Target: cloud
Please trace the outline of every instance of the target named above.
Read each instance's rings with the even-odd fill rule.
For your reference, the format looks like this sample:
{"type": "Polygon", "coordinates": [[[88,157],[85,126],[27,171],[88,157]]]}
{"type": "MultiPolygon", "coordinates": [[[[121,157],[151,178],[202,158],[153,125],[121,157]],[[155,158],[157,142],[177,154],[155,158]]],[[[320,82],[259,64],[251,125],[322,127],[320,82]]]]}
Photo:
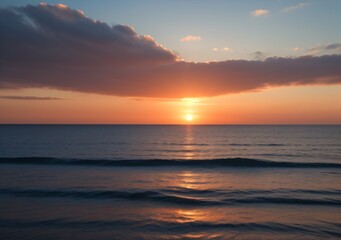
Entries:
{"type": "Polygon", "coordinates": [[[307,53],[313,55],[315,55],[327,53],[341,54],[341,43],[334,43],[330,44],[320,44],[313,47],[307,50],[307,53]]]}
{"type": "Polygon", "coordinates": [[[296,52],[302,50],[298,47],[295,47],[290,49],[291,51],[295,51],[296,52]]]}
{"type": "Polygon", "coordinates": [[[307,50],[307,53],[311,55],[316,55],[322,51],[326,50],[325,49],[325,47],[321,45],[317,45],[317,46],[310,48],[307,50]]]}
{"type": "Polygon", "coordinates": [[[121,25],[110,26],[105,23],[88,18],[81,11],[68,8],[67,6],[41,4],[37,6],[28,5],[24,7],[2,8],[0,14],[0,88],[46,88],[120,96],[168,98],[206,97],[232,93],[260,90],[268,87],[298,85],[341,84],[341,55],[319,56],[308,56],[296,58],[283,58],[277,57],[264,59],[262,52],[256,53],[259,60],[250,61],[244,60],[231,60],[218,62],[198,63],[180,61],[178,56],[168,49],[160,45],[151,37],[137,34],[132,27],[121,25]]]}
{"type": "Polygon", "coordinates": [[[4,99],[17,100],[65,100],[61,98],[48,97],[44,97],[28,96],[0,96],[0,99],[4,99]]]}
{"type": "Polygon", "coordinates": [[[326,50],[337,50],[335,49],[340,50],[341,50],[341,43],[332,43],[334,44],[330,44],[325,47],[326,50]]]}
{"type": "Polygon", "coordinates": [[[269,11],[264,9],[258,9],[251,12],[252,17],[253,16],[257,16],[255,17],[262,16],[267,16],[269,13],[269,11]]]}
{"type": "Polygon", "coordinates": [[[160,45],[151,36],[143,36],[136,33],[132,27],[123,25],[118,25],[111,27],[105,23],[87,18],[82,12],[68,8],[67,6],[59,4],[53,6],[45,4],[41,4],[37,6],[27,5],[26,7],[10,8],[4,8],[0,9],[1,43],[1,60],[8,61],[13,58],[19,59],[26,64],[30,63],[36,67],[36,64],[52,64],[56,65],[60,64],[77,66],[81,57],[81,66],[90,65],[98,61],[98,64],[119,66],[136,65],[160,64],[172,62],[178,57],[173,53],[160,45]]]}
{"type": "Polygon", "coordinates": [[[264,53],[260,51],[257,51],[251,54],[254,58],[256,60],[260,61],[266,59],[266,57],[264,53]]]}
{"type": "MultiPolygon", "coordinates": [[[[225,47],[221,49],[221,51],[227,52],[233,50],[227,47],[225,47]]],[[[218,48],[214,48],[211,50],[215,51],[219,51],[220,49],[218,48]]]]}
{"type": "Polygon", "coordinates": [[[286,13],[294,11],[299,9],[310,5],[310,3],[300,3],[295,5],[289,6],[281,10],[281,12],[286,13]]]}
{"type": "Polygon", "coordinates": [[[181,42],[187,42],[196,41],[200,41],[201,39],[201,37],[199,36],[188,35],[180,39],[181,42]]]}

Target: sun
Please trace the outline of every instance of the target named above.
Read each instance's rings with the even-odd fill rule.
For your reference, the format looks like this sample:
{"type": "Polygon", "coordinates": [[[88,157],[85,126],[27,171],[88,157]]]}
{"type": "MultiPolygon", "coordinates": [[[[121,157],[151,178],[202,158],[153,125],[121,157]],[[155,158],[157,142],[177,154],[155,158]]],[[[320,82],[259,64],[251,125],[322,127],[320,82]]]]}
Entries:
{"type": "Polygon", "coordinates": [[[191,114],[187,114],[186,116],[185,114],[185,120],[189,122],[193,120],[193,116],[191,114]]]}

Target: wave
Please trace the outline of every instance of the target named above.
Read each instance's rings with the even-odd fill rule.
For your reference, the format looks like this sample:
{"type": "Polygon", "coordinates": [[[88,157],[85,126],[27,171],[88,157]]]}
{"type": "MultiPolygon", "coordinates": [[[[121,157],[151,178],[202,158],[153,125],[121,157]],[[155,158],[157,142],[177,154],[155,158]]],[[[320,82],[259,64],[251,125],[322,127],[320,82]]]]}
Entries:
{"type": "Polygon", "coordinates": [[[262,168],[266,167],[281,168],[341,168],[341,164],[337,163],[315,162],[290,162],[276,161],[242,158],[229,158],[219,159],[197,160],[181,160],[151,159],[129,160],[111,160],[67,159],[56,158],[38,157],[18,157],[14,158],[0,158],[0,164],[30,164],[53,165],[72,165],[95,166],[129,167],[164,167],[168,166],[177,167],[258,167],[262,168]]]}
{"type": "Polygon", "coordinates": [[[288,145],[282,144],[269,143],[265,144],[249,144],[235,143],[231,143],[229,144],[225,144],[225,146],[260,146],[267,147],[282,146],[286,146],[288,145]]]}
{"type": "Polygon", "coordinates": [[[198,199],[191,197],[172,195],[168,194],[164,194],[158,191],[115,191],[87,190],[89,191],[81,190],[54,190],[32,189],[27,190],[15,189],[0,189],[0,195],[10,195],[20,197],[55,198],[73,198],[96,199],[117,199],[136,200],[140,200],[160,202],[172,204],[183,205],[218,205],[222,204],[218,201],[214,201],[198,199]]]}
{"type": "Polygon", "coordinates": [[[210,144],[204,143],[183,143],[171,142],[169,143],[165,142],[163,143],[151,143],[154,145],[158,145],[173,146],[210,146],[210,144]]]}
{"type": "MultiPolygon", "coordinates": [[[[283,196],[277,196],[275,191],[269,191],[274,194],[267,193],[268,191],[260,190],[244,191],[232,191],[217,193],[216,197],[203,196],[202,193],[200,197],[184,195],[182,191],[175,193],[168,190],[152,190],[144,191],[128,190],[124,191],[108,190],[63,190],[35,189],[20,189],[4,188],[0,190],[0,195],[8,195],[18,197],[51,198],[67,198],[90,199],[120,199],[136,201],[149,201],[177,205],[189,205],[194,206],[198,205],[203,206],[229,205],[244,204],[278,204],[301,205],[316,205],[337,206],[341,206],[341,200],[334,198],[326,198],[322,195],[320,198],[314,197],[289,197],[289,195],[283,196]]],[[[198,190],[198,194],[203,192],[203,190],[198,190]]],[[[192,188],[191,193],[196,192],[192,188]]],[[[339,194],[341,193],[336,191],[335,194],[339,194]]]]}
{"type": "Polygon", "coordinates": [[[233,231],[252,232],[291,233],[298,233],[305,234],[305,236],[334,237],[341,237],[338,226],[334,223],[313,224],[309,225],[299,224],[288,224],[277,222],[257,222],[217,223],[204,221],[186,222],[179,222],[155,220],[155,219],[146,221],[140,220],[85,220],[61,218],[39,220],[25,219],[8,219],[0,218],[0,228],[44,228],[48,227],[53,228],[83,228],[95,230],[106,229],[121,229],[141,230],[146,234],[146,227],[150,233],[169,231],[173,232],[176,228],[176,233],[188,233],[188,231],[193,232],[194,230],[207,231],[233,231]]]}
{"type": "Polygon", "coordinates": [[[180,194],[207,194],[230,195],[243,195],[266,194],[299,194],[322,195],[341,195],[341,189],[327,189],[323,190],[311,189],[288,189],[284,188],[276,189],[268,189],[270,190],[262,189],[251,189],[235,190],[231,190],[225,191],[227,190],[213,189],[197,189],[182,187],[175,187],[173,188],[160,190],[163,192],[170,192],[180,194]]]}
{"type": "Polygon", "coordinates": [[[214,144],[200,143],[176,143],[178,142],[172,143],[174,142],[169,143],[165,142],[166,143],[153,143],[151,144],[156,145],[175,146],[212,146],[213,145],[218,146],[261,146],[265,147],[284,146],[289,146],[285,144],[268,143],[252,144],[234,143],[218,143],[214,144]]]}

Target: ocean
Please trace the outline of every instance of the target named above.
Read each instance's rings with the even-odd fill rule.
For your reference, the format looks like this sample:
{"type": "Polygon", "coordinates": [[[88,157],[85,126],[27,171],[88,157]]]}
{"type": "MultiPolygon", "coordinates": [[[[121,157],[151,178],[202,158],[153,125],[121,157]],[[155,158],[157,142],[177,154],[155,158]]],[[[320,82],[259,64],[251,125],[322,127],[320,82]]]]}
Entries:
{"type": "Polygon", "coordinates": [[[306,126],[182,125],[0,125],[0,239],[184,239],[341,239],[341,126],[306,126]]]}

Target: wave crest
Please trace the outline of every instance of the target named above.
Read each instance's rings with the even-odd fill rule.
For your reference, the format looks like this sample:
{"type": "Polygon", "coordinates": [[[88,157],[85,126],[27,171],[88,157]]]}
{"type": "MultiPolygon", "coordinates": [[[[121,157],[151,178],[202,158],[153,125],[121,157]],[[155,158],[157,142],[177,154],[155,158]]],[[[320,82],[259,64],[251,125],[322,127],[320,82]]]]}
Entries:
{"type": "Polygon", "coordinates": [[[20,157],[16,158],[0,158],[0,164],[30,164],[53,165],[73,165],[96,166],[126,167],[164,167],[168,166],[179,167],[258,167],[291,168],[341,168],[341,164],[337,163],[309,162],[289,162],[264,160],[244,158],[231,158],[217,159],[195,160],[180,160],[176,159],[172,160],[160,159],[150,159],[128,160],[112,160],[68,159],[37,157],[20,157]]]}
{"type": "MultiPolygon", "coordinates": [[[[90,199],[121,199],[139,201],[150,201],[169,204],[180,205],[192,205],[209,206],[224,205],[247,204],[278,204],[301,205],[328,205],[341,206],[341,200],[336,196],[333,198],[299,197],[280,196],[272,195],[276,193],[274,190],[271,194],[265,194],[257,195],[265,191],[236,191],[221,193],[217,193],[226,197],[222,198],[214,198],[187,196],[183,194],[169,194],[167,190],[151,190],[145,191],[127,190],[123,191],[103,190],[66,190],[32,189],[20,189],[4,188],[0,190],[0,195],[8,195],[18,197],[50,198],[67,198],[90,199]]],[[[334,194],[339,195],[339,192],[334,192],[334,194]]]]}

